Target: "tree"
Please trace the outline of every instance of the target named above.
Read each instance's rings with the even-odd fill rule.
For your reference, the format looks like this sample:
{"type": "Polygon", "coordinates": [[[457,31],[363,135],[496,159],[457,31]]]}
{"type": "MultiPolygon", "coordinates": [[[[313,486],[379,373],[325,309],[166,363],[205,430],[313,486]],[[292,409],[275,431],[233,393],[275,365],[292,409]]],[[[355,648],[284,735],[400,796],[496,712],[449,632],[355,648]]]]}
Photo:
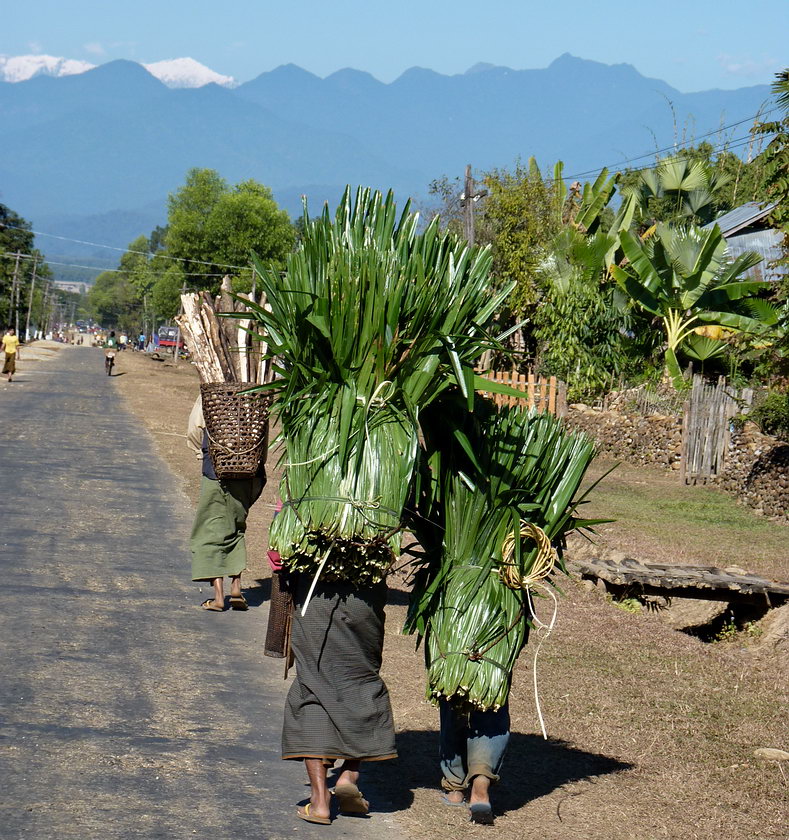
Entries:
{"type": "Polygon", "coordinates": [[[486,174],[484,182],[489,192],[482,213],[489,237],[493,244],[494,276],[502,283],[513,281],[517,283],[516,289],[508,303],[518,317],[522,317],[536,303],[538,296],[540,265],[549,252],[549,244],[560,228],[560,220],[556,215],[557,197],[554,185],[544,179],[533,157],[527,166],[517,162],[513,172],[497,169],[486,174]]]}
{"type": "Polygon", "coordinates": [[[542,373],[559,377],[568,384],[571,400],[583,399],[604,389],[624,371],[627,361],[625,346],[632,320],[625,308],[618,304],[614,285],[606,282],[607,272],[606,255],[612,246],[612,238],[601,232],[593,236],[585,236],[576,230],[567,228],[554,239],[551,253],[542,266],[543,285],[540,304],[535,308],[532,318],[534,336],[537,342],[537,365],[542,373]]]}
{"type": "Polygon", "coordinates": [[[684,382],[677,358],[679,346],[693,334],[696,328],[705,325],[726,327],[732,330],[756,334],[763,333],[777,321],[775,309],[757,295],[769,285],[764,282],[741,279],[741,275],[760,261],[760,256],[754,252],[746,252],[731,261],[720,229],[676,228],[660,222],[654,236],[644,240],[630,232],[622,232],[621,238],[627,265],[613,267],[612,272],[621,289],[642,309],[658,319],[665,333],[665,362],[667,371],[677,388],[682,388],[684,382]]]}
{"type": "Polygon", "coordinates": [[[709,146],[709,154],[706,147],[682,151],[677,155],[663,159],[654,167],[641,170],[625,180],[622,195],[635,197],[638,208],[638,215],[645,229],[659,222],[703,225],[712,221],[721,211],[730,209],[723,200],[724,190],[731,181],[731,174],[715,166],[709,158],[713,147],[709,146]]]}
{"type": "Polygon", "coordinates": [[[116,327],[126,330],[135,330],[140,323],[141,303],[135,288],[126,274],[120,271],[105,271],[99,275],[88,293],[88,304],[93,315],[103,326],[116,327]]]}
{"type": "MultiPolygon", "coordinates": [[[[182,261],[185,282],[192,288],[217,290],[222,274],[230,273],[234,278],[236,290],[249,289],[251,280],[250,256],[253,250],[261,260],[282,268],[286,256],[295,246],[295,231],[285,211],[279,209],[269,188],[253,180],[244,181],[231,188],[215,171],[208,169],[192,169],[187,175],[186,184],[169,197],[168,225],[165,237],[166,255],[182,261]]],[[[171,275],[167,285],[172,285],[171,275]]]]}
{"type": "Polygon", "coordinates": [[[41,321],[43,300],[43,281],[51,276],[51,272],[45,261],[45,257],[34,245],[34,238],[30,223],[5,205],[0,204],[0,324],[14,324],[18,310],[20,332],[23,332],[28,319],[28,308],[30,307],[30,324],[34,325],[41,321]],[[12,305],[11,294],[15,273],[17,278],[17,292],[16,301],[12,305]],[[24,255],[17,260],[15,254],[24,255]]]}

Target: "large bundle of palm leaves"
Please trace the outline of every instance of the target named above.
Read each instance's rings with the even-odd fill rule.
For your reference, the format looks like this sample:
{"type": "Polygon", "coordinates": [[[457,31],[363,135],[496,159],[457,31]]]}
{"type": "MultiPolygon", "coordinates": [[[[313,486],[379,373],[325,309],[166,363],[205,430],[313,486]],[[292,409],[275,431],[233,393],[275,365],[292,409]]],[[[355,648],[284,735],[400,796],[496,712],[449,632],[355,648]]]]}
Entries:
{"type": "Polygon", "coordinates": [[[417,217],[407,207],[399,215],[392,196],[360,189],[353,199],[347,190],[334,216],[326,209],[315,219],[306,218],[303,239],[282,273],[255,263],[268,306],[255,308],[253,314],[273,356],[280,360],[277,403],[284,449],[283,510],[273,523],[269,539],[287,567],[329,579],[368,583],[381,579],[399,551],[403,513],[417,463],[420,415],[443,391],[454,387],[471,400],[475,384],[474,363],[490,343],[485,327],[511,289],[491,290],[489,250],[476,248],[440,229],[437,219],[419,233],[417,217]]]}
{"type": "Polygon", "coordinates": [[[485,710],[500,708],[507,700],[513,666],[524,644],[532,610],[530,599],[553,569],[553,545],[569,530],[594,523],[575,517],[578,489],[594,453],[592,442],[582,434],[569,433],[556,417],[518,408],[506,408],[497,412],[479,400],[476,415],[463,417],[462,412],[445,409],[424,420],[428,449],[432,449],[431,470],[423,482],[420,502],[421,516],[414,521],[414,530],[426,550],[428,562],[418,577],[406,629],[426,637],[429,697],[485,710]],[[447,429],[446,417],[457,419],[447,429]]]}

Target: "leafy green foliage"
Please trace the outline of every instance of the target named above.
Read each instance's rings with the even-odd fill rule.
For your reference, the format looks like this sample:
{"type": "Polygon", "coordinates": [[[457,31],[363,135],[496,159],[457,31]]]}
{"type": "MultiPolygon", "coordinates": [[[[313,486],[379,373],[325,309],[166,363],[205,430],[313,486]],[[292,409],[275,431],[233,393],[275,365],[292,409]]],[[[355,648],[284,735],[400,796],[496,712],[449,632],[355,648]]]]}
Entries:
{"type": "Polygon", "coordinates": [[[40,280],[51,278],[51,272],[46,263],[44,255],[35,247],[30,223],[5,205],[0,204],[0,325],[11,324],[15,319],[15,312],[12,308],[10,298],[14,274],[16,270],[19,290],[20,333],[24,328],[32,293],[31,324],[40,326],[44,319],[44,285],[40,280]],[[22,258],[17,262],[16,257],[10,255],[18,253],[32,258],[22,258]],[[34,271],[37,282],[33,283],[34,271]]]}
{"type": "Polygon", "coordinates": [[[554,240],[553,253],[542,264],[543,285],[541,301],[532,315],[533,333],[537,342],[540,373],[557,376],[568,384],[570,399],[577,401],[602,391],[623,372],[627,363],[625,346],[633,319],[617,299],[616,287],[606,281],[607,268],[604,260],[610,244],[608,236],[586,237],[568,228],[554,240]]]}
{"type": "Polygon", "coordinates": [[[562,223],[556,212],[556,195],[550,183],[544,180],[533,158],[527,167],[518,162],[512,172],[496,169],[487,174],[484,180],[489,193],[484,202],[484,222],[493,245],[493,275],[501,282],[512,282],[516,284],[515,291],[508,304],[517,317],[522,317],[536,301],[538,296],[540,265],[549,252],[549,245],[562,223]]]}
{"type": "Polygon", "coordinates": [[[789,393],[773,391],[767,394],[765,398],[758,403],[748,415],[748,419],[756,423],[763,433],[777,437],[785,441],[789,441],[789,393]]]}
{"type": "Polygon", "coordinates": [[[677,357],[678,348],[693,332],[695,328],[704,324],[723,326],[736,331],[763,334],[777,322],[777,314],[771,305],[757,296],[766,287],[766,283],[740,279],[742,274],[760,261],[759,254],[747,251],[733,260],[729,258],[724,238],[717,226],[707,230],[673,228],[664,224],[658,224],[655,236],[644,241],[628,232],[622,234],[622,245],[629,264],[624,267],[616,266],[611,269],[621,289],[643,310],[660,319],[666,334],[665,364],[676,388],[684,387],[677,357]]]}
{"type": "Polygon", "coordinates": [[[252,307],[272,356],[282,359],[281,377],[275,384],[287,458],[281,494],[287,505],[271,526],[271,542],[291,567],[321,571],[327,567],[360,581],[368,574],[382,575],[398,546],[402,512],[416,464],[420,412],[445,390],[456,386],[468,401],[473,399],[475,362],[489,343],[487,324],[512,287],[490,294],[490,249],[472,247],[440,227],[437,217],[419,234],[417,217],[407,206],[399,215],[392,196],[359,189],[354,200],[348,189],[333,218],[326,207],[319,218],[306,220],[299,248],[287,258],[284,273],[256,258],[255,265],[268,305],[252,307]]]}
{"type": "Polygon", "coordinates": [[[186,183],[169,197],[168,224],[165,239],[167,254],[182,261],[185,283],[191,288],[217,290],[221,273],[227,273],[236,278],[236,289],[248,291],[251,286],[250,252],[255,251],[261,260],[270,261],[280,269],[295,243],[295,232],[286,212],[278,208],[269,188],[253,180],[248,180],[231,187],[215,171],[208,169],[193,169],[187,174],[186,183]]]}

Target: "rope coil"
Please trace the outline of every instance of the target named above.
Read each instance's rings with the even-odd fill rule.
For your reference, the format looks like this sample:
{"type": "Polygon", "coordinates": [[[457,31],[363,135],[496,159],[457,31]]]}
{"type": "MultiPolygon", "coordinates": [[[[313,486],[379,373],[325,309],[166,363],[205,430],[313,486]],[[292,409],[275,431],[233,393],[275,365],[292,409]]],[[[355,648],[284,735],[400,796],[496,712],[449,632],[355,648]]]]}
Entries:
{"type": "Polygon", "coordinates": [[[502,544],[502,563],[498,570],[499,577],[504,585],[513,590],[522,590],[526,591],[538,584],[553,572],[556,564],[557,556],[548,536],[540,527],[522,520],[519,532],[517,536],[514,531],[508,534],[502,544]],[[537,555],[530,571],[525,574],[520,571],[515,560],[516,539],[531,538],[537,545],[537,555]]]}

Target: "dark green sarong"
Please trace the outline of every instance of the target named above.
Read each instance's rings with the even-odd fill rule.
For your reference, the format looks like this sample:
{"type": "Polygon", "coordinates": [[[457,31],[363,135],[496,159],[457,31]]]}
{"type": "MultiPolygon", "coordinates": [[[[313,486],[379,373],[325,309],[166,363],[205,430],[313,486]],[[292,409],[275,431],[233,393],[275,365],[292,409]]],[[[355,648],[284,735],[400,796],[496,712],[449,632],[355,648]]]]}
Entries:
{"type": "Polygon", "coordinates": [[[386,583],[358,589],[343,583],[319,583],[303,617],[301,609],[312,576],[301,574],[293,619],[291,639],[297,674],[286,699],[281,755],[285,759],[321,758],[329,761],[341,759],[381,760],[396,757],[394,725],[388,691],[380,675],[384,634],[386,583]]]}
{"type": "Polygon", "coordinates": [[[201,490],[190,541],[192,557],[192,580],[197,581],[211,580],[218,577],[239,575],[246,567],[247,561],[245,537],[247,515],[251,506],[261,493],[264,481],[259,478],[217,481],[203,476],[201,490]]]}

